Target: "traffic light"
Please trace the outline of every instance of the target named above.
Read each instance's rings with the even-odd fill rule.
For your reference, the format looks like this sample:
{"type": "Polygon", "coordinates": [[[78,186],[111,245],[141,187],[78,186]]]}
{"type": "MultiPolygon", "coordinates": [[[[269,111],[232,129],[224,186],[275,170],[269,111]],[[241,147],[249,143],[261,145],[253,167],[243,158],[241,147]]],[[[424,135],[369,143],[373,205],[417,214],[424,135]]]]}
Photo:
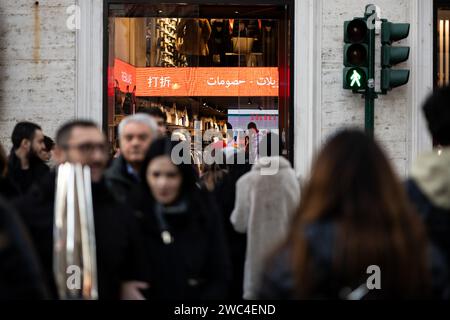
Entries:
{"type": "Polygon", "coordinates": [[[351,21],[346,21],[344,24],[344,64],[343,77],[344,89],[352,90],[356,92],[359,90],[363,90],[367,88],[369,60],[369,50],[368,43],[369,39],[368,34],[369,30],[368,30],[366,18],[356,18],[351,21]]]}
{"type": "Polygon", "coordinates": [[[393,70],[392,67],[409,59],[410,47],[391,47],[392,43],[399,41],[408,37],[410,29],[410,24],[406,23],[392,23],[385,19],[382,20],[381,35],[381,40],[382,44],[381,53],[381,62],[382,66],[381,75],[381,89],[383,93],[386,93],[394,88],[407,84],[409,80],[410,71],[406,69],[400,70],[393,70]]]}

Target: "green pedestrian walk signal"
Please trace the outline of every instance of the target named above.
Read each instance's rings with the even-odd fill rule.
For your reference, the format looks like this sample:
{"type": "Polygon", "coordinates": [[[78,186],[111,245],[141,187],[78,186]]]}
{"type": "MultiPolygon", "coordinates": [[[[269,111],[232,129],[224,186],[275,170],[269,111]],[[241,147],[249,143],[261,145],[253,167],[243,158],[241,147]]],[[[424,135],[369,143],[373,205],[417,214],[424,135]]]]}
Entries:
{"type": "Polygon", "coordinates": [[[346,84],[347,82],[350,89],[356,90],[363,89],[363,84],[364,86],[367,82],[366,76],[363,70],[359,68],[351,68],[347,70],[346,76],[348,77],[346,80],[346,84]]]}
{"type": "Polygon", "coordinates": [[[367,88],[367,85],[369,60],[368,39],[368,35],[367,18],[356,18],[351,21],[346,21],[344,24],[344,39],[345,43],[344,48],[344,65],[345,67],[343,72],[344,80],[344,89],[356,91],[367,88]]]}

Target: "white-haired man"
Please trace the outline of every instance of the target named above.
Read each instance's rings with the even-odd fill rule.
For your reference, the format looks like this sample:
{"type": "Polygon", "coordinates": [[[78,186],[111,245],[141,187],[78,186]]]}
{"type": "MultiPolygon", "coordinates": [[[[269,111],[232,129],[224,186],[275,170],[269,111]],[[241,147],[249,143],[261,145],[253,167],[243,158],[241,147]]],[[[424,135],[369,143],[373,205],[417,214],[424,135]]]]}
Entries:
{"type": "Polygon", "coordinates": [[[148,149],[151,143],[158,135],[158,129],[156,121],[148,115],[144,114],[137,114],[126,117],[119,125],[118,132],[121,155],[113,161],[112,165],[107,171],[105,175],[106,182],[110,189],[118,200],[132,206],[138,202],[140,193],[140,174],[141,166],[145,158],[148,149]]]}

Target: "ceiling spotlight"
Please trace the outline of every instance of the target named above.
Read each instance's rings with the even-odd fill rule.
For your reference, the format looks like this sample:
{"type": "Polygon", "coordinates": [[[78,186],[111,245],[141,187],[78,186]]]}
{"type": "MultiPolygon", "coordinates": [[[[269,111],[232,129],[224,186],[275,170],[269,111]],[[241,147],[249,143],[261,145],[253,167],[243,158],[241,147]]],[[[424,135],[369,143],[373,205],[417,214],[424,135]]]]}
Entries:
{"type": "Polygon", "coordinates": [[[156,12],[158,12],[158,14],[164,13],[162,12],[164,11],[160,9],[156,12]]]}

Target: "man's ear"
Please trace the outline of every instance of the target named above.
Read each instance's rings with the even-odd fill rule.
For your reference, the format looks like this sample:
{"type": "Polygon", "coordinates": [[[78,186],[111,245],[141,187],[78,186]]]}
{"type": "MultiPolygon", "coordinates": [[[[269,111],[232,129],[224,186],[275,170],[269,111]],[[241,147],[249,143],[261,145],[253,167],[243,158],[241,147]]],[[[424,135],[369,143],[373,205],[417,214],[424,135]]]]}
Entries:
{"type": "Polygon", "coordinates": [[[55,146],[53,153],[54,157],[54,161],[55,161],[57,165],[61,164],[65,162],[66,162],[66,156],[65,152],[61,147],[57,146],[55,146]]]}
{"type": "Polygon", "coordinates": [[[20,145],[20,149],[21,148],[25,150],[28,151],[31,149],[31,141],[27,139],[23,139],[20,145]]]}

